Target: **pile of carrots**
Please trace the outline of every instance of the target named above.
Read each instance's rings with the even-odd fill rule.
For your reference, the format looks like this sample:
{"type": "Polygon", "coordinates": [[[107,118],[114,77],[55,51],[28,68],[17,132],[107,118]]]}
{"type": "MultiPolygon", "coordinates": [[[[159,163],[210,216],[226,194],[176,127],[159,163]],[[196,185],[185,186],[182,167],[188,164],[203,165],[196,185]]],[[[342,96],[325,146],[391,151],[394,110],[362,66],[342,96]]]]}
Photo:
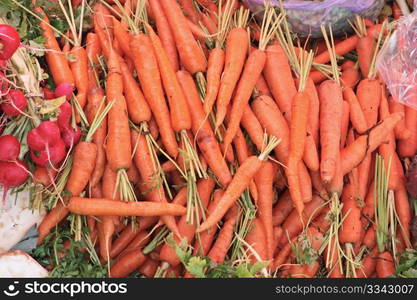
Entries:
{"type": "MultiPolygon", "coordinates": [[[[264,271],[273,277],[315,277],[322,271],[329,277],[387,277],[394,274],[399,253],[411,247],[410,226],[412,212],[407,195],[402,159],[413,156],[417,150],[417,111],[393,100],[375,68],[375,58],[387,32],[385,23],[376,24],[357,18],[353,35],[335,41],[329,27],[322,27],[325,39],[312,47],[310,41],[295,41],[285,21],[285,14],[267,5],[259,23],[238,0],[111,0],[95,2],[91,7],[91,27],[86,33],[74,27],[57,38],[50,26],[46,11],[37,8],[36,13],[43,18],[47,68],[55,84],[69,83],[75,85],[73,104],[76,122],[86,132],[70,153],[72,164],[65,175],[35,172],[46,189],[55,190],[59,179],[65,187],[39,227],[39,245],[58,226],[66,226],[69,214],[84,219],[91,239],[103,263],[109,263],[109,277],[124,277],[136,271],[151,278],[162,269],[178,277],[194,277],[183,266],[172,244],[191,247],[193,255],[209,258],[218,265],[236,259],[268,262],[264,271]],[[381,223],[393,212],[396,231],[381,236],[381,223]],[[342,57],[353,51],[357,54],[357,61],[342,57]],[[392,200],[395,206],[377,207],[392,200]],[[254,213],[248,216],[248,205],[254,213]]],[[[83,0],[74,5],[72,9],[88,10],[83,0]]],[[[63,11],[68,9],[65,1],[57,0],[63,11]]]]}

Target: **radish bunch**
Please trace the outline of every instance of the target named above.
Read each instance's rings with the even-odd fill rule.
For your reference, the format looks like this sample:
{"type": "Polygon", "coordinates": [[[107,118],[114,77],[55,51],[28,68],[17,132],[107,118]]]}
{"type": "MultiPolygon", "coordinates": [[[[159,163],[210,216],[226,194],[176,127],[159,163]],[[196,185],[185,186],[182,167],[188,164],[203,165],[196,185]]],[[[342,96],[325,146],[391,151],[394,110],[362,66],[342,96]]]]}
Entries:
{"type": "Polygon", "coordinates": [[[58,126],[55,122],[49,121],[43,121],[38,127],[33,129],[29,131],[27,138],[27,142],[30,149],[30,156],[34,163],[40,166],[47,167],[45,166],[57,167],[60,162],[65,158],[66,152],[66,147],[64,142],[61,136],[60,130],[58,126]]]}
{"type": "Polygon", "coordinates": [[[10,135],[0,136],[0,184],[3,188],[3,202],[4,204],[7,193],[7,191],[11,188],[17,187],[23,184],[27,180],[29,173],[27,164],[18,158],[20,151],[20,144],[18,140],[13,136],[10,135]]]}

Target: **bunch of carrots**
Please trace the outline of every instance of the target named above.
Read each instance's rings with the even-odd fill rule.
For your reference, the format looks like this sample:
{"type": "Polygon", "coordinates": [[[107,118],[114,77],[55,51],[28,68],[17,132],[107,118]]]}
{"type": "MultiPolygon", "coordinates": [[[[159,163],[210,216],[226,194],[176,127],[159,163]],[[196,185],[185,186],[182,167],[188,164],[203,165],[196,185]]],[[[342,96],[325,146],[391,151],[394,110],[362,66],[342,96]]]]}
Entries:
{"type": "Polygon", "coordinates": [[[239,0],[114,0],[93,2],[56,0],[69,25],[69,32],[57,32],[48,21],[48,12],[38,7],[34,12],[42,21],[47,68],[56,86],[65,83],[75,86],[71,101],[74,114],[73,121],[82,129],[83,135],[70,151],[59,172],[34,172],[41,195],[53,195],[54,201],[39,228],[38,245],[59,226],[71,226],[75,239],[90,239],[103,264],[108,264],[110,277],[124,277],[136,271],[148,277],[173,274],[177,277],[195,277],[182,263],[177,247],[190,249],[192,255],[207,258],[217,264],[243,262],[266,262],[261,276],[296,277],[314,277],[323,272],[329,277],[387,277],[394,274],[400,252],[412,247],[410,224],[413,212],[408,200],[403,161],[417,153],[417,111],[392,99],[375,66],[378,51],[390,33],[386,21],[376,24],[358,17],[352,24],[354,35],[335,41],[330,27],[322,27],[324,39],[318,43],[297,39],[286,23],[285,11],[266,4],[258,22],[239,0]],[[74,19],[74,10],[90,16],[91,25],[88,30],[74,19]],[[89,235],[80,234],[86,227],[89,235]]]}

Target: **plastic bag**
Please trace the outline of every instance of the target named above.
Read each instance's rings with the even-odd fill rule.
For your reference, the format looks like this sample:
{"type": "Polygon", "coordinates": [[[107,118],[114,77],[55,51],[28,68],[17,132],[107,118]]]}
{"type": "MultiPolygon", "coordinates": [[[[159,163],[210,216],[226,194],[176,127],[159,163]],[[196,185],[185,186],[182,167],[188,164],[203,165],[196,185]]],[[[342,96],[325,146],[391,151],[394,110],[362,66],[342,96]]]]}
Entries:
{"type": "Polygon", "coordinates": [[[385,82],[394,100],[417,109],[417,10],[415,12],[399,19],[396,30],[386,42],[382,48],[377,58],[377,69],[385,82]]]}
{"type": "MultiPolygon", "coordinates": [[[[320,25],[331,24],[333,35],[338,36],[343,34],[348,31],[351,31],[350,25],[348,21],[353,21],[355,14],[372,20],[377,18],[383,7],[385,2],[384,0],[325,0],[321,2],[298,0],[283,0],[283,6],[286,10],[287,16],[287,20],[293,32],[301,36],[305,37],[309,35],[314,38],[322,37],[320,25]]],[[[263,15],[264,0],[243,0],[249,9],[259,17],[263,15]]],[[[273,5],[279,5],[279,1],[275,0],[270,0],[273,5]]]]}

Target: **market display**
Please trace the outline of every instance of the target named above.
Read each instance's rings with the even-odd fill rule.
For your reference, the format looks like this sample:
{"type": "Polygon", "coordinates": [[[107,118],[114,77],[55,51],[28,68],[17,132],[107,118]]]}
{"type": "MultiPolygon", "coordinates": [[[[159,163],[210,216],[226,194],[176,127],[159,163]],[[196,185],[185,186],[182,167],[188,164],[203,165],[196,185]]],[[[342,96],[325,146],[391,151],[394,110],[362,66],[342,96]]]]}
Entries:
{"type": "Polygon", "coordinates": [[[354,278],[417,277],[417,102],[414,54],[416,13],[407,1],[357,1],[159,0],[5,0],[0,3],[0,183],[2,198],[0,209],[0,277],[132,277],[229,278],[233,277],[354,278]]]}

